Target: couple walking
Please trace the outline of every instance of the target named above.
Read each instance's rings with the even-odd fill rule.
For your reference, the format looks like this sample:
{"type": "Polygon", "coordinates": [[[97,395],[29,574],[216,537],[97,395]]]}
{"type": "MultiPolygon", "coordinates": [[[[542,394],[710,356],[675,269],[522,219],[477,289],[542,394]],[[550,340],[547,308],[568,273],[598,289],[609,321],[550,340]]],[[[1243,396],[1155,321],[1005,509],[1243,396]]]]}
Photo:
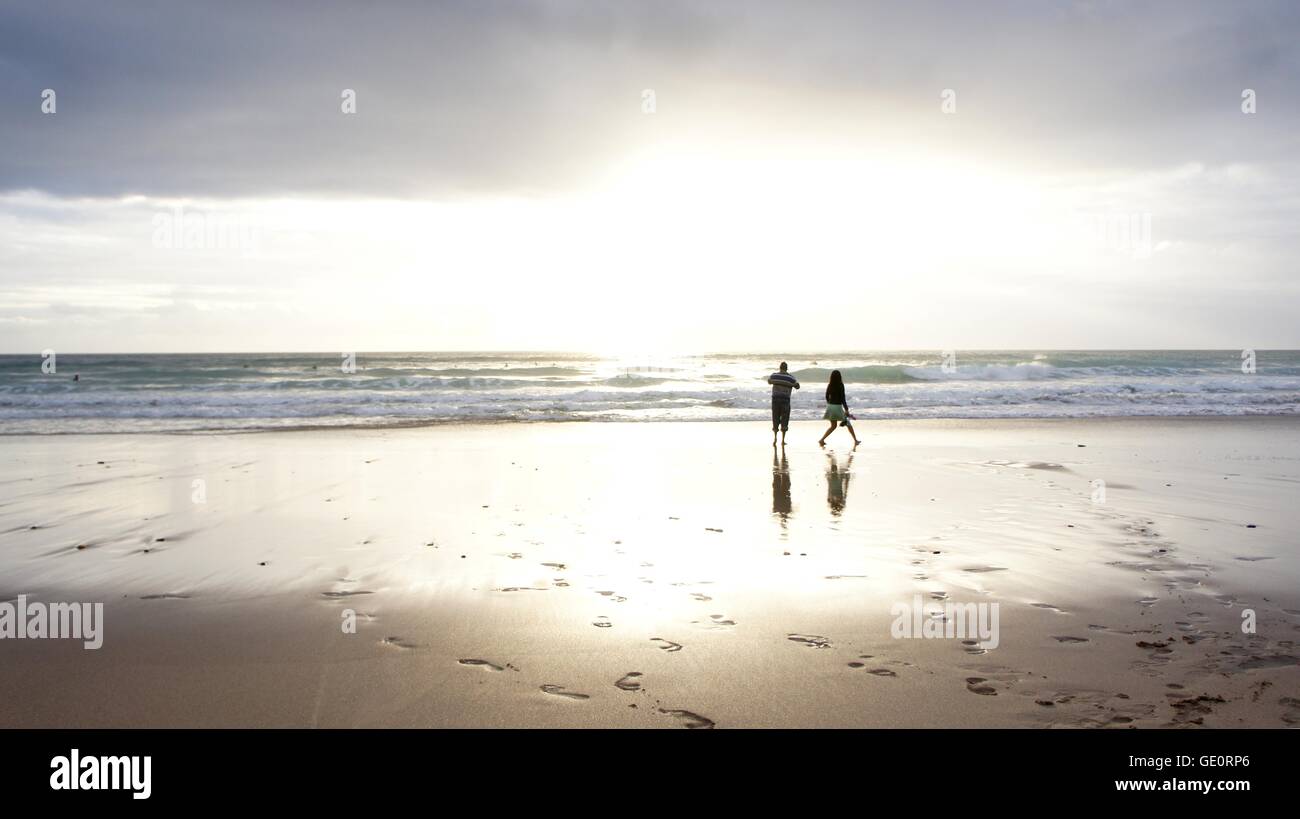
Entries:
{"type": "MultiPolygon", "coordinates": [[[[781,431],[781,444],[784,445],[790,416],[792,390],[801,388],[798,380],[788,373],[787,362],[781,362],[779,371],[770,375],[767,381],[772,387],[773,445],[777,443],[777,429],[781,431]]],[[[833,370],[825,394],[827,406],[823,417],[830,422],[830,426],[819,441],[819,445],[824,446],[826,438],[841,424],[845,427],[853,438],[855,447],[860,443],[850,421],[853,417],[848,408],[842,376],[839,370],[833,370]]]]}

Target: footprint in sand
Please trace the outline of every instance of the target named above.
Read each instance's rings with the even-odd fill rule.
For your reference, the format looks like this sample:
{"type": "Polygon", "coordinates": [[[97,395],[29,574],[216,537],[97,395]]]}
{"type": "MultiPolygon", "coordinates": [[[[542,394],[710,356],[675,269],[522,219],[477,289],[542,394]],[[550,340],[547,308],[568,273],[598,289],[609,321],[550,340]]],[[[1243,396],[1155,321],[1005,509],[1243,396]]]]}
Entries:
{"type": "Polygon", "coordinates": [[[1140,640],[1135,643],[1136,647],[1152,651],[1154,655],[1166,655],[1172,653],[1169,640],[1157,641],[1150,641],[1140,640]]]}
{"type": "Polygon", "coordinates": [[[191,595],[180,593],[160,593],[142,596],[140,600],[152,600],[175,599],[189,599],[191,595]]]}
{"type": "Polygon", "coordinates": [[[540,564],[543,566],[554,569],[558,571],[563,571],[567,569],[566,564],[553,562],[546,562],[540,564]]]}
{"type": "Polygon", "coordinates": [[[788,634],[787,639],[791,641],[800,643],[813,648],[820,649],[824,649],[830,647],[831,643],[829,639],[823,636],[800,634],[788,634]]]}
{"type": "Polygon", "coordinates": [[[716,723],[709,719],[693,712],[680,709],[671,709],[659,708],[660,713],[678,718],[684,723],[684,727],[688,729],[710,729],[714,727],[716,723]]]}
{"type": "Polygon", "coordinates": [[[1200,626],[1190,620],[1174,620],[1174,627],[1183,632],[1183,642],[1193,643],[1203,641],[1208,635],[1200,626]]]}
{"type": "Polygon", "coordinates": [[[459,659],[458,662],[461,665],[483,668],[487,670],[499,672],[504,670],[504,668],[486,660],[469,658],[470,659],[459,659]]]}
{"type": "Polygon", "coordinates": [[[660,642],[664,644],[658,647],[669,652],[676,652],[682,650],[683,645],[666,639],[664,638],[655,637],[651,638],[651,642],[660,642]]]}
{"type": "Polygon", "coordinates": [[[605,616],[599,616],[596,620],[592,622],[592,625],[599,628],[609,628],[613,626],[613,623],[605,616]]]}
{"type": "Polygon", "coordinates": [[[1102,727],[1118,725],[1129,725],[1140,719],[1148,719],[1154,715],[1154,705],[1136,702],[1125,694],[1106,691],[1075,690],[1067,691],[1055,691],[1047,690],[1025,695],[1034,697],[1033,702],[1040,707],[1051,709],[1051,725],[1082,727],[1102,727]]]}
{"type": "Polygon", "coordinates": [[[333,599],[345,598],[355,596],[372,594],[373,592],[366,590],[357,590],[353,591],[332,591],[322,592],[322,597],[333,599]]]}
{"type": "Polygon", "coordinates": [[[987,682],[986,678],[978,677],[966,678],[967,690],[976,694],[990,696],[996,696],[997,692],[993,687],[982,684],[987,682]]]}
{"type": "Polygon", "coordinates": [[[408,650],[416,648],[417,646],[399,637],[393,636],[388,636],[379,642],[383,645],[408,650]]]}
{"type": "Polygon", "coordinates": [[[975,640],[964,640],[960,642],[965,652],[974,655],[982,655],[987,653],[987,649],[983,648],[979,642],[975,640]]]}
{"type": "Polygon", "coordinates": [[[614,683],[617,688],[626,691],[636,691],[641,689],[641,684],[638,679],[642,676],[642,672],[630,672],[614,683]]]}
{"type": "Polygon", "coordinates": [[[692,593],[691,595],[694,599],[698,601],[703,602],[711,601],[713,598],[710,597],[701,593],[692,593]]]}
{"type": "Polygon", "coordinates": [[[584,700],[589,699],[589,695],[569,691],[565,690],[563,686],[551,684],[540,685],[540,690],[548,694],[559,697],[576,700],[584,700]]]}
{"type": "Polygon", "coordinates": [[[1031,606],[1037,608],[1044,609],[1060,613],[1066,613],[1064,610],[1054,605],[1045,603],[1032,603],[1031,606]]]}
{"type": "Polygon", "coordinates": [[[1169,691],[1166,695],[1169,705],[1174,709],[1175,715],[1172,721],[1173,725],[1184,724],[1203,725],[1205,716],[1213,714],[1213,706],[1227,702],[1224,698],[1216,695],[1207,695],[1203,694],[1193,697],[1179,698],[1178,694],[1169,691]]]}
{"type": "Polygon", "coordinates": [[[1066,636],[1053,636],[1053,639],[1061,643],[1072,644],[1085,643],[1090,641],[1086,638],[1077,637],[1068,635],[1066,636]]]}

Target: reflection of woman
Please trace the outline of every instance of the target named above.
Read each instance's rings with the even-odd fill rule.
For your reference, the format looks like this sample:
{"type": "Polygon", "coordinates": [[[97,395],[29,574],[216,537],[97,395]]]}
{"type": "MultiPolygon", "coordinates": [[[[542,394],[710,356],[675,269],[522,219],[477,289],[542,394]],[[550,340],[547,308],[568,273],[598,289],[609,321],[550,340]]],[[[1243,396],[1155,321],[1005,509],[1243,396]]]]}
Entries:
{"type": "Polygon", "coordinates": [[[844,469],[840,470],[833,454],[827,452],[829,459],[829,465],[827,469],[828,501],[832,514],[837,516],[843,512],[847,501],[847,492],[851,476],[852,453],[850,452],[844,469]]]}
{"type": "Polygon", "coordinates": [[[825,396],[827,407],[824,414],[824,418],[830,421],[830,426],[819,441],[819,445],[824,445],[826,439],[836,428],[837,424],[842,424],[850,433],[853,438],[855,447],[859,443],[850,421],[852,416],[848,408],[842,376],[839,370],[834,370],[831,374],[825,396]]]}

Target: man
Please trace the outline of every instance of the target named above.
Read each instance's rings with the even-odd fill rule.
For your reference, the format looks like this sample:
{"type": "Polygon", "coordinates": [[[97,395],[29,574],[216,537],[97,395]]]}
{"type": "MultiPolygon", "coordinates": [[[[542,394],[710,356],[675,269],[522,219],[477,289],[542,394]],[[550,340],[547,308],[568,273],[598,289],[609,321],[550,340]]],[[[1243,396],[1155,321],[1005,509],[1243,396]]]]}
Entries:
{"type": "Polygon", "coordinates": [[[788,429],[791,405],[791,389],[800,389],[799,382],[787,372],[788,367],[786,362],[781,362],[779,371],[770,375],[767,381],[772,387],[773,446],[776,446],[778,426],[781,433],[781,446],[785,445],[785,436],[788,429]]]}

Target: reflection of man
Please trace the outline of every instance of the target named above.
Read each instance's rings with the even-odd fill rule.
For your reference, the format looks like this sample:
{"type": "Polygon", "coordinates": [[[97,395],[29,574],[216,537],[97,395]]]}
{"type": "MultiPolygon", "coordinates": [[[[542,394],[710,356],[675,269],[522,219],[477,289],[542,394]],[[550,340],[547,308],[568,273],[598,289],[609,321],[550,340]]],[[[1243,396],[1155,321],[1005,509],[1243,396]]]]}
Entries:
{"type": "Polygon", "coordinates": [[[783,529],[792,513],[791,482],[784,450],[781,452],[779,464],[777,454],[774,449],[773,460],[772,494],[773,500],[773,513],[779,517],[783,529]]]}
{"type": "Polygon", "coordinates": [[[773,445],[777,444],[776,435],[779,426],[781,433],[781,445],[785,445],[785,435],[788,429],[791,404],[791,390],[800,388],[799,382],[787,372],[788,367],[786,362],[781,362],[779,371],[770,375],[767,381],[772,387],[773,445]]]}
{"type": "Polygon", "coordinates": [[[827,471],[828,495],[828,502],[832,514],[838,517],[843,511],[847,501],[847,492],[851,477],[850,471],[853,457],[853,452],[849,453],[844,470],[839,469],[837,461],[833,453],[828,452],[829,464],[827,471]]]}

